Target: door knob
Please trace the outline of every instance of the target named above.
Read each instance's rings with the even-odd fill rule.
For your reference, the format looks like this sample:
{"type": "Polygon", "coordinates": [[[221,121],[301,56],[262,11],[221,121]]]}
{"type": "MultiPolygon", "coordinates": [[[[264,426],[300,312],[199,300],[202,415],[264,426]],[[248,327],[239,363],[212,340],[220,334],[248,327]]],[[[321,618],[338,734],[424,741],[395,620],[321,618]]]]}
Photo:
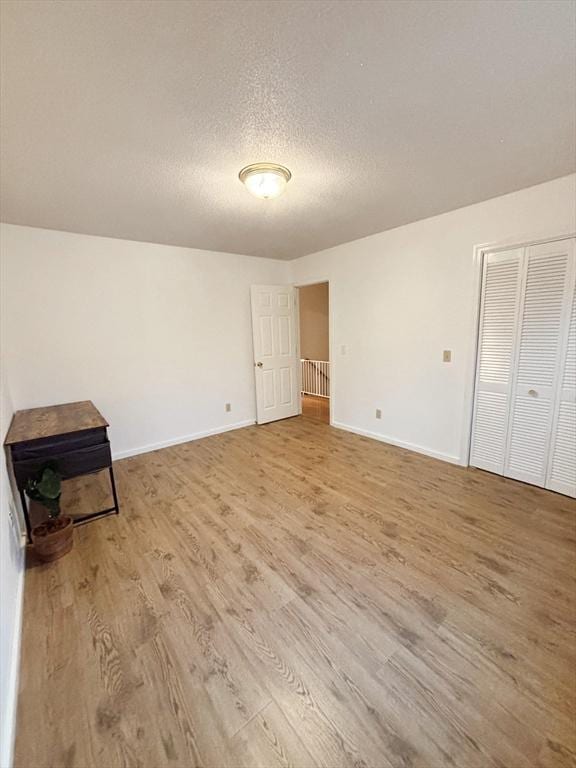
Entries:
{"type": "Polygon", "coordinates": [[[263,363],[261,362],[257,362],[255,365],[260,368],[264,367],[263,366],[263,363]]]}
{"type": "Polygon", "coordinates": [[[529,389],[528,392],[529,395],[533,396],[537,396],[538,393],[537,392],[535,389],[529,389]]]}

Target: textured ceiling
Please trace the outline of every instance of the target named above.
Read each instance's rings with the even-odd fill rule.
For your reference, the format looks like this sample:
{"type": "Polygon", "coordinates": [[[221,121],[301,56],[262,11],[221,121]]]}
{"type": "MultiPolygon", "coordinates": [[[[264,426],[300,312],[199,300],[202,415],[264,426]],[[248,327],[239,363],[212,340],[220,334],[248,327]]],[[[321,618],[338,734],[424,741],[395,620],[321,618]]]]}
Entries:
{"type": "Polygon", "coordinates": [[[279,258],[292,258],[569,173],[574,167],[575,5],[568,1],[372,1],[142,2],[138,0],[9,2],[2,2],[2,220],[26,225],[279,258]],[[283,197],[266,202],[252,197],[236,178],[241,167],[257,161],[279,162],[294,174],[283,197]]]}

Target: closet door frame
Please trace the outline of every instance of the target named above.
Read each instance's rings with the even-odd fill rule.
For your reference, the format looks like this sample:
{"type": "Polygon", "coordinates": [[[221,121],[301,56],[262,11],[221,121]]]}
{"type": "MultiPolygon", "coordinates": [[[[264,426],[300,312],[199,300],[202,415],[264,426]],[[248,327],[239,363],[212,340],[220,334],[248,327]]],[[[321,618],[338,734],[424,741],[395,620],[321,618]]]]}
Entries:
{"type": "Polygon", "coordinates": [[[518,238],[475,246],[473,253],[473,303],[471,315],[469,336],[470,340],[469,355],[465,388],[463,425],[460,454],[461,458],[460,462],[461,466],[470,466],[470,460],[472,445],[472,436],[479,341],[480,318],[481,320],[482,280],[485,254],[532,246],[552,242],[575,238],[576,232],[561,234],[556,234],[545,237],[520,239],[518,238]]]}

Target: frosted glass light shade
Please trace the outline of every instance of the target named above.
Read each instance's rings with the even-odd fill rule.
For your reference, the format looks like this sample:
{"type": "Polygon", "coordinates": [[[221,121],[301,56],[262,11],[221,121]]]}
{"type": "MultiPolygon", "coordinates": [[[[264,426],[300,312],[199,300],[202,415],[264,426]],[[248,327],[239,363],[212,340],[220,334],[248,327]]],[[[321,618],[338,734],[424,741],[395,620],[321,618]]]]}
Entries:
{"type": "Polygon", "coordinates": [[[282,193],[291,177],[290,171],[286,168],[282,166],[269,163],[258,163],[246,167],[241,170],[239,174],[239,178],[253,195],[260,198],[269,199],[277,197],[282,193]]]}

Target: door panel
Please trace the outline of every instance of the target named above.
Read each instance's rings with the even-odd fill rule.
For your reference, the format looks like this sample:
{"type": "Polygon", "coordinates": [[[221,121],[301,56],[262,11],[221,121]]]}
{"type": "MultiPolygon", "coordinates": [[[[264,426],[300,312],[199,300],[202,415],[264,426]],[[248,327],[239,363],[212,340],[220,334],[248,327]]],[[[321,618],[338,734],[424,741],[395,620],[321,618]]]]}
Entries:
{"type": "Polygon", "coordinates": [[[291,368],[285,367],[280,370],[280,403],[283,405],[289,405],[291,401],[292,391],[292,385],[291,368]]]}
{"type": "Polygon", "coordinates": [[[514,379],[507,451],[504,475],[538,485],[545,486],[555,401],[559,377],[562,328],[564,318],[569,261],[568,240],[526,247],[524,261],[524,294],[520,314],[516,371],[514,379]]]}
{"type": "Polygon", "coordinates": [[[296,314],[295,289],[291,286],[252,286],[251,294],[257,410],[257,422],[260,424],[297,415],[299,411],[299,363],[297,351],[296,314]]]}
{"type": "Polygon", "coordinates": [[[571,266],[568,283],[568,299],[569,315],[568,328],[564,341],[564,348],[561,356],[560,387],[553,423],[550,457],[546,487],[576,498],[576,257],[574,245],[572,240],[571,266]]]}
{"type": "Polygon", "coordinates": [[[507,464],[505,468],[505,475],[526,482],[543,485],[543,475],[545,470],[548,447],[551,418],[551,409],[550,398],[539,395],[535,397],[519,393],[515,397],[512,427],[507,464]]]}
{"type": "Polygon", "coordinates": [[[272,368],[271,370],[262,370],[262,376],[263,398],[262,404],[264,409],[267,410],[271,409],[275,407],[275,396],[274,398],[275,388],[274,382],[275,372],[272,368]]]}
{"type": "Polygon", "coordinates": [[[271,357],[273,354],[273,343],[272,339],[273,335],[272,318],[271,316],[259,317],[260,327],[260,357],[271,357]]]}
{"type": "Polygon", "coordinates": [[[484,261],[479,336],[479,344],[471,455],[470,464],[476,467],[503,474],[513,366],[513,359],[521,281],[521,269],[522,249],[513,249],[508,251],[487,254],[484,261]]]}

